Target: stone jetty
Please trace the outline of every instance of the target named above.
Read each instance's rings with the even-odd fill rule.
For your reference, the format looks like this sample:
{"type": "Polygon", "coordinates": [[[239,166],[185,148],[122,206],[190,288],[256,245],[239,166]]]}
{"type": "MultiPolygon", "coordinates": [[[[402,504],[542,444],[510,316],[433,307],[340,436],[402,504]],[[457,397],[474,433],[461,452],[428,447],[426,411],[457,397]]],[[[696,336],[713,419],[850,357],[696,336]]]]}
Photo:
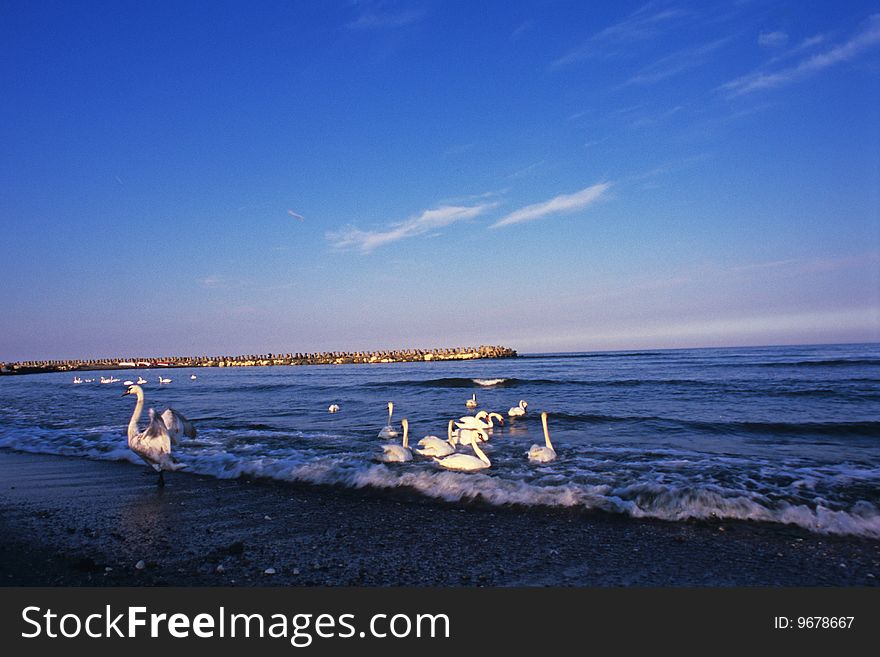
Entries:
{"type": "Polygon", "coordinates": [[[144,368],[282,366],[350,364],[445,361],[455,360],[514,358],[518,355],[515,350],[501,346],[483,346],[476,347],[460,347],[440,349],[413,349],[365,352],[327,352],[271,354],[228,356],[180,356],[107,358],[103,359],[26,361],[10,363],[0,363],[0,375],[66,371],[112,370],[144,368]]]}

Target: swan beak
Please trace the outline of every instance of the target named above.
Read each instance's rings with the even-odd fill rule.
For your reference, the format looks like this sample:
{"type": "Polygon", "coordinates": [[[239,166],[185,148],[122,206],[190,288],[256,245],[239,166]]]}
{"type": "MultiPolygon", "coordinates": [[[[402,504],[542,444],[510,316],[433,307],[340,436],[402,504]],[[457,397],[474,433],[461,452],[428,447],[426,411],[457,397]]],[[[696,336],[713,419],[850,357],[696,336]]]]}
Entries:
{"type": "Polygon", "coordinates": [[[126,396],[130,394],[130,392],[128,391],[124,391],[126,392],[123,392],[121,396],[126,396]]]}

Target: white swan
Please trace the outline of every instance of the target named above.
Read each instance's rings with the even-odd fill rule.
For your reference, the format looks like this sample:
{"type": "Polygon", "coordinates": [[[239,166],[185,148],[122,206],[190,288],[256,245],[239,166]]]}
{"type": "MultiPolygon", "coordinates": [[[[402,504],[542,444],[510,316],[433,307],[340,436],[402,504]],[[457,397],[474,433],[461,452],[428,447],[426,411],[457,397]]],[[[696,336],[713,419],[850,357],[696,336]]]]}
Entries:
{"type": "Polygon", "coordinates": [[[520,400],[519,405],[515,407],[510,408],[508,412],[509,417],[513,418],[518,417],[522,417],[526,415],[526,410],[529,404],[524,400],[520,400]]]}
{"type": "Polygon", "coordinates": [[[197,378],[198,377],[194,374],[193,373],[190,377],[191,380],[196,380],[197,378]]]}
{"type": "Polygon", "coordinates": [[[460,445],[471,445],[476,442],[488,442],[489,437],[485,430],[477,428],[459,428],[454,437],[460,445]]]}
{"type": "Polygon", "coordinates": [[[83,382],[81,378],[77,376],[73,378],[73,384],[80,384],[83,382]]]}
{"type": "Polygon", "coordinates": [[[160,374],[159,379],[159,383],[162,384],[167,384],[171,383],[171,379],[169,378],[163,378],[160,374]]]}
{"type": "Polygon", "coordinates": [[[412,460],[412,453],[408,443],[408,421],[405,417],[402,421],[403,432],[402,445],[395,444],[390,444],[382,445],[383,454],[379,456],[379,460],[383,462],[406,462],[412,460]]]}
{"type": "Polygon", "coordinates": [[[474,416],[462,416],[455,425],[461,429],[476,429],[488,432],[494,428],[494,422],[495,418],[502,426],[504,423],[503,416],[494,412],[481,411],[474,416]]]}
{"type": "Polygon", "coordinates": [[[477,404],[476,398],[476,394],[474,393],[473,393],[472,398],[467,400],[465,404],[467,408],[476,408],[477,404]]]}
{"type": "Polygon", "coordinates": [[[378,435],[380,438],[387,439],[391,439],[395,438],[399,435],[396,429],[393,428],[392,424],[393,402],[389,401],[387,405],[388,409],[388,422],[386,426],[381,429],[378,435]]]}
{"type": "Polygon", "coordinates": [[[128,380],[127,380],[123,382],[123,385],[130,386],[130,385],[134,385],[134,381],[128,380]]]}
{"type": "Polygon", "coordinates": [[[328,408],[328,412],[331,413],[337,413],[340,409],[339,405],[335,404],[331,404],[328,408]]]}
{"type": "Polygon", "coordinates": [[[536,444],[531,446],[528,452],[528,460],[534,463],[543,463],[552,461],[557,458],[556,452],[551,443],[549,433],[547,421],[548,415],[546,411],[541,413],[541,418],[545,442],[544,447],[536,444]]]}
{"type": "Polygon", "coordinates": [[[122,396],[136,394],[137,401],[129,423],[127,431],[129,448],[139,456],[149,465],[159,472],[158,486],[164,486],[164,470],[174,471],[184,468],[185,464],[178,463],[171,454],[171,438],[167,428],[162,420],[153,409],[149,409],[150,421],[148,427],[143,432],[139,431],[137,424],[143,409],[144,401],[143,389],[136,385],[131,385],[122,396]]]}
{"type": "Polygon", "coordinates": [[[436,463],[445,469],[461,471],[474,471],[489,468],[491,465],[491,461],[480,448],[477,439],[470,444],[476,455],[476,456],[460,453],[453,454],[444,458],[435,458],[436,463]]]}
{"type": "Polygon", "coordinates": [[[139,376],[136,382],[137,385],[142,385],[147,383],[147,380],[145,379],[141,376],[139,376]]]}
{"type": "Polygon", "coordinates": [[[443,440],[436,436],[426,436],[417,443],[422,448],[415,450],[417,453],[424,456],[437,457],[446,456],[455,452],[456,437],[453,434],[453,419],[448,422],[447,436],[447,440],[443,440]]]}

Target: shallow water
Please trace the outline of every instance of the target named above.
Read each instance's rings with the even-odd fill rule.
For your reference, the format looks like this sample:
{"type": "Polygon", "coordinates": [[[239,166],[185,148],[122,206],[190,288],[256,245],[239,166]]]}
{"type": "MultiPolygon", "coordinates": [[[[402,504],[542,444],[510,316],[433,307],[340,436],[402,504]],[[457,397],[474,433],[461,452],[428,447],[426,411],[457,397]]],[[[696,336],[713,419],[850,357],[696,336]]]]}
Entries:
{"type": "MultiPolygon", "coordinates": [[[[511,360],[259,368],[209,368],[161,370],[173,383],[159,386],[157,371],[115,372],[123,380],[145,374],[147,406],[173,406],[196,422],[199,437],[175,450],[190,471],[221,477],[246,475],[384,489],[404,486],[426,495],[456,502],[478,496],[489,503],[576,506],[671,520],[690,518],[745,518],[797,524],[814,531],[880,537],[880,344],[535,355],[511,360]],[[477,473],[451,473],[420,457],[407,464],[381,464],[374,461],[383,441],[376,436],[387,420],[386,402],[395,403],[394,423],[409,418],[412,443],[428,433],[445,437],[447,420],[471,413],[464,403],[475,391],[480,409],[506,412],[521,399],[529,401],[529,415],[495,430],[486,448],[493,468],[477,473]],[[543,444],[539,411],[550,412],[550,430],[559,458],[550,464],[531,465],[524,455],[532,443],[543,444]],[[330,403],[340,404],[340,413],[327,413],[330,403]]],[[[95,383],[72,385],[73,373],[0,377],[0,448],[143,463],[126,447],[125,430],[135,399],[121,396],[122,384],[99,385],[101,372],[85,373],[95,383]]]]}

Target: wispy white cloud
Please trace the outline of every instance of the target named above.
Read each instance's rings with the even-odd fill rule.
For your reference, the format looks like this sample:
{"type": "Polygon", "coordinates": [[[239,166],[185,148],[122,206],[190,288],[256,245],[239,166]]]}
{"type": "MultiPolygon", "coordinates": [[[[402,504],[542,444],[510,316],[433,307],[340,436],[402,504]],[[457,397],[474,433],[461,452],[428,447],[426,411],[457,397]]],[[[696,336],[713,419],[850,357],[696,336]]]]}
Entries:
{"type": "Polygon", "coordinates": [[[496,228],[539,219],[551,215],[571,212],[585,208],[599,200],[610,187],[610,183],[605,182],[595,184],[572,194],[559,195],[547,201],[526,206],[506,215],[493,224],[490,228],[496,228]]]}
{"type": "Polygon", "coordinates": [[[511,179],[522,178],[527,176],[544,165],[547,160],[540,160],[519,169],[508,175],[507,177],[511,179]]]}
{"type": "Polygon", "coordinates": [[[516,27],[512,32],[510,36],[510,40],[515,41],[534,26],[532,21],[525,21],[516,27]]]}
{"type": "Polygon", "coordinates": [[[710,55],[731,41],[730,37],[725,37],[704,44],[679,50],[663,57],[643,68],[637,73],[626,81],[623,86],[634,84],[649,84],[656,83],[702,65],[708,61],[710,55]]]}
{"type": "Polygon", "coordinates": [[[223,286],[225,283],[225,279],[218,275],[210,275],[197,280],[197,283],[201,286],[207,288],[213,288],[223,286]]]}
{"type": "Polygon", "coordinates": [[[631,123],[631,127],[638,128],[655,125],[664,121],[681,112],[685,108],[681,104],[658,113],[649,115],[647,114],[636,119],[631,123]]]}
{"type": "Polygon", "coordinates": [[[379,247],[401,240],[421,235],[455,223],[476,217],[497,206],[497,203],[483,203],[469,206],[443,206],[423,212],[419,215],[398,223],[392,224],[385,230],[366,231],[350,226],[339,231],[327,233],[326,237],[334,247],[342,249],[355,248],[366,254],[379,247]]]}
{"type": "Polygon", "coordinates": [[[758,42],[761,47],[776,48],[783,46],[788,42],[789,38],[788,34],[783,31],[774,31],[770,32],[761,32],[758,36],[758,42]]]}
{"type": "Polygon", "coordinates": [[[426,15],[423,8],[414,7],[389,9],[385,2],[366,2],[358,17],[345,26],[350,29],[357,30],[390,29],[403,27],[419,21],[426,15]]]}
{"type": "Polygon", "coordinates": [[[826,69],[852,59],[880,44],[880,14],[874,14],[867,19],[862,29],[845,42],[802,60],[793,66],[770,73],[759,71],[740,77],[722,85],[720,89],[731,96],[738,96],[765,89],[773,88],[802,79],[826,69]]]}
{"type": "Polygon", "coordinates": [[[593,35],[580,45],[552,62],[550,68],[555,69],[596,56],[612,54],[620,48],[636,42],[650,39],[661,33],[665,26],[677,19],[687,15],[686,11],[670,6],[659,8],[657,2],[649,2],[622,20],[607,27],[593,35]]]}

